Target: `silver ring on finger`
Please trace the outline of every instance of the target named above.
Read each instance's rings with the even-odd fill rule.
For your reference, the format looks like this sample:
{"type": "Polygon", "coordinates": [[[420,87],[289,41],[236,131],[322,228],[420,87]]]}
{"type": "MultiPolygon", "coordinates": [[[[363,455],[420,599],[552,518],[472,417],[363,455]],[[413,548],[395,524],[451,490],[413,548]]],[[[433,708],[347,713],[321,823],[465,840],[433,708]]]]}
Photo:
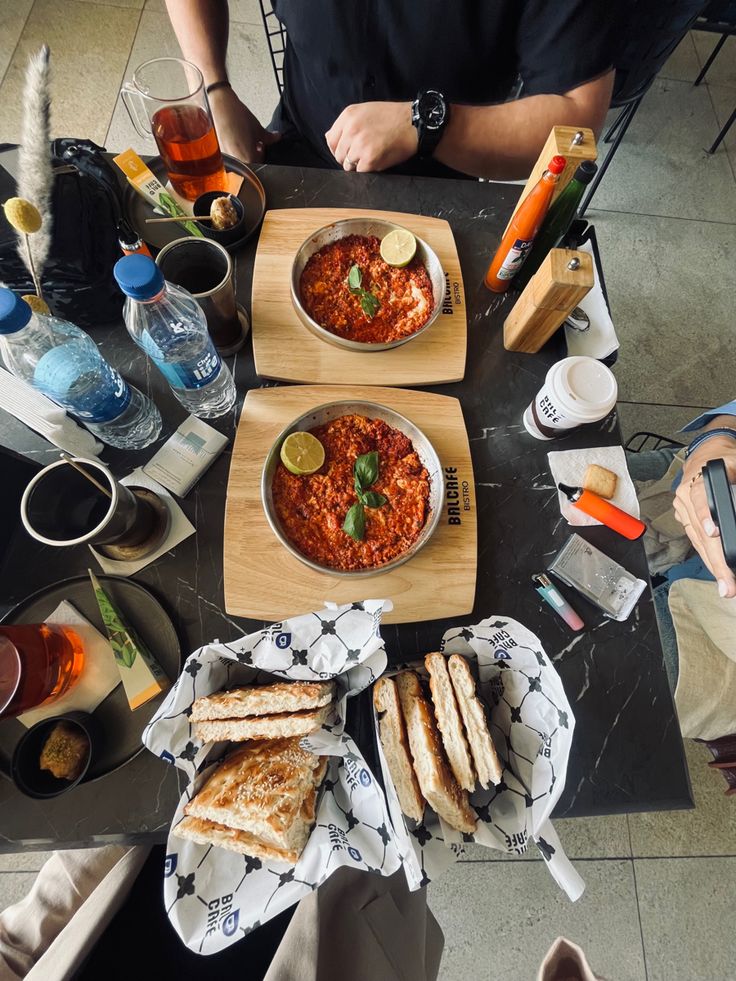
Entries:
{"type": "Polygon", "coordinates": [[[346,169],[351,171],[355,169],[357,165],[355,162],[351,161],[347,155],[344,159],[344,165],[346,169]]]}

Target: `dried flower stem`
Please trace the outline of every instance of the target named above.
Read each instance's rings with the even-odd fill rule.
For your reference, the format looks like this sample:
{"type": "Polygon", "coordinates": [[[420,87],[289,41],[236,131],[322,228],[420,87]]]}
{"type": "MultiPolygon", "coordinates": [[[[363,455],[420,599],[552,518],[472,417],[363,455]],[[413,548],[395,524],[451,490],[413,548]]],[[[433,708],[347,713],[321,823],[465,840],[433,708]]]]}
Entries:
{"type": "Polygon", "coordinates": [[[42,300],[44,300],[40,279],[37,274],[33,259],[30,243],[29,235],[27,233],[23,233],[29,270],[31,274],[36,291],[37,296],[42,300]]]}

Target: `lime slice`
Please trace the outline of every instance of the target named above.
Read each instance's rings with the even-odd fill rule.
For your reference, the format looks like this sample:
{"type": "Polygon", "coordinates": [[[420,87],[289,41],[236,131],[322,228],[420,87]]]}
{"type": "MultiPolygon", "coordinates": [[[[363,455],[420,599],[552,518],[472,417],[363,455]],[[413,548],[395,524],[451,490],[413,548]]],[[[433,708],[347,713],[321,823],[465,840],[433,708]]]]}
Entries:
{"type": "Polygon", "coordinates": [[[388,265],[395,267],[406,267],[414,257],[416,253],[417,244],[415,236],[407,230],[402,228],[397,228],[390,232],[381,240],[380,251],[381,256],[388,265]]]}
{"type": "Polygon", "coordinates": [[[286,437],[280,449],[280,460],[290,473],[297,475],[307,475],[312,474],[319,470],[325,461],[325,453],[324,448],[320,441],[309,432],[295,432],[286,437]]]}

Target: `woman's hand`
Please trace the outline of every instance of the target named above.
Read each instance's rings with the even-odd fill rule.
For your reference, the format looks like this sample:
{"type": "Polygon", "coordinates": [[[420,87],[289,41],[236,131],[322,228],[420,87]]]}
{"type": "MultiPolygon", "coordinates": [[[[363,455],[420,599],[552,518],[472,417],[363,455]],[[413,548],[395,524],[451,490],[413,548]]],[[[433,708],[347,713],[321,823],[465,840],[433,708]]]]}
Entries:
{"type": "Polygon", "coordinates": [[[411,121],[411,102],[368,102],[351,105],[345,108],[325,136],[329,148],[338,163],[346,170],[355,170],[359,172],[383,171],[408,159],[416,154],[418,145],[417,132],[411,121]]]}
{"type": "Polygon", "coordinates": [[[271,132],[263,128],[258,120],[239,98],[231,88],[223,87],[212,92],[209,98],[221,150],[247,164],[258,164],[263,162],[266,147],[280,140],[280,134],[271,132]]]}
{"type": "Polygon", "coordinates": [[[713,436],[702,443],[685,462],[682,473],[682,479],[675,495],[674,508],[676,518],[680,522],[694,547],[718,581],[719,594],[723,597],[736,597],[736,578],[726,563],[719,535],[719,531],[712,518],[707,502],[702,469],[709,460],[724,459],[730,483],[736,483],[736,439],[726,436],[713,436]]]}

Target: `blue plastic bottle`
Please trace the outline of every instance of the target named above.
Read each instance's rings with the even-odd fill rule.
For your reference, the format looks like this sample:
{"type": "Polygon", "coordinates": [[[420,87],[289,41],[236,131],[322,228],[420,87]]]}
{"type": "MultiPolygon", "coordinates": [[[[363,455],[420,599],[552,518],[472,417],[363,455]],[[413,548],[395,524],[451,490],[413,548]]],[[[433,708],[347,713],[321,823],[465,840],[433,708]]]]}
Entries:
{"type": "Polygon", "coordinates": [[[83,331],[73,324],[55,317],[34,313],[26,302],[10,290],[0,287],[0,353],[7,368],[72,414],[103,442],[120,449],[140,449],[155,441],[161,430],[161,417],[154,403],[146,396],[128,383],[102,356],[93,340],[83,331]]]}
{"type": "Polygon", "coordinates": [[[218,354],[210,337],[204,313],[188,291],[165,281],[159,268],[150,258],[140,255],[130,255],[118,260],[114,268],[114,275],[120,287],[127,297],[124,310],[125,323],[132,338],[151,359],[169,384],[174,394],[188,412],[203,418],[219,417],[232,409],[236,399],[236,392],[231,373],[218,354]]]}

